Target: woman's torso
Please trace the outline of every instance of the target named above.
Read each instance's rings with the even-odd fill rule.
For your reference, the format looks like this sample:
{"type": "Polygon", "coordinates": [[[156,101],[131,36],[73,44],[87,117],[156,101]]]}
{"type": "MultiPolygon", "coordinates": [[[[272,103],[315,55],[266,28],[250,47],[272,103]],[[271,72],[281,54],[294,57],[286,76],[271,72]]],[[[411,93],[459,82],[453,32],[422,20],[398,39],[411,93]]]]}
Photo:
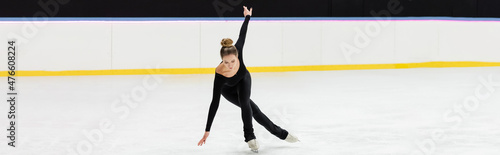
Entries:
{"type": "Polygon", "coordinates": [[[238,59],[238,63],[234,65],[238,65],[240,66],[235,66],[235,69],[237,69],[237,71],[230,72],[230,70],[228,73],[228,69],[221,63],[219,65],[216,69],[216,75],[224,79],[225,86],[226,85],[231,86],[235,86],[245,75],[249,74],[248,69],[247,71],[246,67],[242,61],[238,59]]]}

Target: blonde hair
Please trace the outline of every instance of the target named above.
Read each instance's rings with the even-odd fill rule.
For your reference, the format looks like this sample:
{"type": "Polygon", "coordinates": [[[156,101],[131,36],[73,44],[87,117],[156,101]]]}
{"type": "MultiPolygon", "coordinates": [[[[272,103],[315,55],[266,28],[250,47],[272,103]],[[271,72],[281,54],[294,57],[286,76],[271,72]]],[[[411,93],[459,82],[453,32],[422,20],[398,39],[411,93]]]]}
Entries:
{"type": "Polygon", "coordinates": [[[228,55],[233,54],[237,57],[238,57],[238,52],[236,48],[233,44],[233,40],[229,38],[223,38],[221,42],[222,47],[220,51],[221,58],[228,55]]]}

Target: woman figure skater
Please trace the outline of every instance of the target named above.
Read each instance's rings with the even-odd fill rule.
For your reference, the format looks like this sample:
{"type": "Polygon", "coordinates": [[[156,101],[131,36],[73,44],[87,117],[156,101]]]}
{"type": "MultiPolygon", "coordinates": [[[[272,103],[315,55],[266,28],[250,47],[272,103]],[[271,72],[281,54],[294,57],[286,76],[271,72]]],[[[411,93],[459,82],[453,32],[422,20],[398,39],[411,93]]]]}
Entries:
{"type": "Polygon", "coordinates": [[[230,102],[241,108],[241,115],[243,122],[243,127],[245,142],[247,142],[252,151],[257,152],[259,147],[255,137],[252,122],[252,117],[260,124],[266,128],[269,132],[281,139],[291,143],[299,141],[297,137],[289,133],[285,130],[274,124],[265,114],[261,112],[257,105],[250,99],[251,89],[251,77],[243,61],[243,49],[249,21],[252,14],[252,7],[249,11],[245,5],[244,8],[244,13],[245,19],[240,31],[239,37],[235,45],[232,45],[233,41],[229,38],[225,38],[221,41],[222,47],[220,51],[222,62],[216,67],[212,101],[209,109],[205,132],[203,138],[199,141],[198,145],[201,146],[205,143],[207,138],[209,135],[211,126],[219,105],[220,97],[221,94],[230,102]]]}

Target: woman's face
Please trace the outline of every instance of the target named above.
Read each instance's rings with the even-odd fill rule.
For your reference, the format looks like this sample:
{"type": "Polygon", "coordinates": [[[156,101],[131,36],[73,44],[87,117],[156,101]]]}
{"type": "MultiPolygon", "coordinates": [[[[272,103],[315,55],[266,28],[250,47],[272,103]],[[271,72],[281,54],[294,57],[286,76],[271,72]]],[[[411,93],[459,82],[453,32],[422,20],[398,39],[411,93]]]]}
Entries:
{"type": "Polygon", "coordinates": [[[228,55],[227,55],[222,58],[224,66],[228,67],[226,68],[230,70],[234,69],[235,63],[236,65],[237,58],[234,54],[230,54],[228,55]]]}

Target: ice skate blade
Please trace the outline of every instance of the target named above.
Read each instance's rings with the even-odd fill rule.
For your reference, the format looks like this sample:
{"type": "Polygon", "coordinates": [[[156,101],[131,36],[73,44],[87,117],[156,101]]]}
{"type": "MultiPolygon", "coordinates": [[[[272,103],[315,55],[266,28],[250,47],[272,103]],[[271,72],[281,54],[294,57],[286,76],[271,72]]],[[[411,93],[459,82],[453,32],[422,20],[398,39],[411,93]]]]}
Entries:
{"type": "Polygon", "coordinates": [[[258,153],[258,150],[251,150],[252,152],[257,153],[258,153]]]}

